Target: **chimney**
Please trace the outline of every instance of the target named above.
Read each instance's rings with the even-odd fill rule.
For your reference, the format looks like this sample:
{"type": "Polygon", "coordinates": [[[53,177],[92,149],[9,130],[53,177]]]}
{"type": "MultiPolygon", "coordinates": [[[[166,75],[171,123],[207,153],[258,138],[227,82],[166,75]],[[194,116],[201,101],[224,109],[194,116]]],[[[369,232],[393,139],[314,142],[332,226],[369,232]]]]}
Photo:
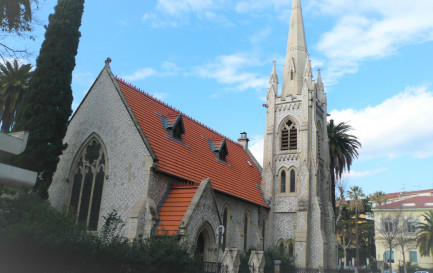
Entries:
{"type": "Polygon", "coordinates": [[[242,145],[245,151],[249,150],[248,149],[248,145],[249,139],[247,138],[247,134],[246,132],[242,132],[241,135],[242,136],[238,139],[238,143],[242,145]]]}

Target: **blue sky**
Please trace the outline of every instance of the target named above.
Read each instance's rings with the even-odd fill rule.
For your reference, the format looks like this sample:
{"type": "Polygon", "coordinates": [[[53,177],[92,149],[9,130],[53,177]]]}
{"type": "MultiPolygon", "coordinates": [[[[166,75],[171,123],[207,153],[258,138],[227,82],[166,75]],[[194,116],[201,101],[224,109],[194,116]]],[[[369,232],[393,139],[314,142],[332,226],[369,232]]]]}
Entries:
{"type": "MultiPolygon", "coordinates": [[[[251,141],[250,148],[260,161],[262,157],[265,122],[265,110],[262,106],[266,93],[273,60],[277,60],[277,72],[281,81],[290,20],[291,0],[130,0],[126,1],[108,0],[87,0],[85,6],[81,30],[82,35],[73,75],[74,109],[75,109],[103,67],[106,56],[112,59],[111,67],[114,74],[128,81],[232,139],[237,139],[240,132],[246,131],[251,141]]],[[[328,100],[328,111],[337,122],[347,121],[355,128],[354,133],[364,145],[345,180],[349,186],[360,185],[367,194],[380,190],[387,192],[433,188],[433,88],[432,83],[433,39],[432,0],[303,0],[302,5],[307,42],[315,77],[320,67],[328,100]]],[[[14,45],[29,48],[34,54],[29,62],[34,63],[39,50],[48,16],[57,1],[47,0],[42,2],[35,14],[39,23],[34,33],[37,41],[11,40],[14,45]]]]}

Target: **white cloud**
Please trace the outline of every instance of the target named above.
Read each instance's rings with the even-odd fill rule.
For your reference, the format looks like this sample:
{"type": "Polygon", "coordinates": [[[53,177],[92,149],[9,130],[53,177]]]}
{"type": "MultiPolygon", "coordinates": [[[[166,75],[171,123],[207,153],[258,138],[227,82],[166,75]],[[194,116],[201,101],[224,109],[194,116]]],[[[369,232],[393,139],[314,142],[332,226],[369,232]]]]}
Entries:
{"type": "Polygon", "coordinates": [[[381,169],[372,170],[362,171],[351,170],[349,173],[345,172],[342,176],[342,180],[347,179],[353,179],[360,178],[368,176],[370,176],[387,171],[389,169],[385,168],[381,168],[381,169]]]}
{"type": "Polygon", "coordinates": [[[139,80],[152,76],[156,74],[156,72],[154,69],[150,68],[142,68],[137,71],[136,70],[133,74],[127,75],[123,77],[125,80],[132,81],[139,80]]]}
{"type": "Polygon", "coordinates": [[[263,158],[264,140],[263,136],[259,135],[256,135],[252,137],[249,144],[249,149],[252,153],[260,165],[264,164],[263,163],[263,158]]]}
{"type": "Polygon", "coordinates": [[[248,67],[252,67],[261,65],[260,61],[257,57],[244,53],[237,53],[239,54],[224,55],[216,58],[215,62],[207,64],[203,66],[194,68],[192,74],[205,78],[215,79],[217,82],[231,86],[230,89],[241,91],[251,88],[266,88],[267,82],[267,78],[259,75],[260,74],[245,71],[248,67]]]}
{"type": "Polygon", "coordinates": [[[77,84],[83,85],[87,87],[91,87],[89,86],[94,82],[95,78],[93,74],[89,72],[74,71],[73,74],[73,79],[74,83],[79,83],[77,84]]]}
{"type": "Polygon", "coordinates": [[[177,66],[177,65],[173,63],[168,61],[164,61],[161,65],[161,69],[159,71],[155,69],[151,68],[141,68],[131,74],[123,76],[124,79],[129,81],[133,81],[145,79],[145,78],[153,76],[160,77],[173,76],[178,74],[182,69],[177,66]]]}
{"type": "Polygon", "coordinates": [[[226,7],[230,7],[231,0],[157,0],[154,11],[145,13],[141,16],[143,21],[150,23],[151,27],[157,28],[166,27],[177,27],[188,23],[188,19],[190,15],[195,15],[197,18],[207,20],[216,23],[225,27],[235,26],[227,18],[225,15],[215,12],[226,7]]]}
{"type": "Polygon", "coordinates": [[[331,118],[338,122],[348,122],[354,128],[353,135],[358,137],[363,146],[360,152],[360,159],[365,159],[377,157],[385,157],[392,158],[404,155],[409,155],[420,158],[424,158],[433,156],[433,127],[432,123],[433,111],[433,92],[424,87],[408,88],[404,91],[386,100],[378,105],[359,110],[349,109],[331,111],[331,118]]]}
{"type": "Polygon", "coordinates": [[[162,12],[174,16],[178,16],[190,12],[200,12],[216,8],[221,1],[213,0],[158,0],[155,8],[162,12]]]}
{"type": "MultiPolygon", "coordinates": [[[[273,8],[275,11],[279,11],[279,13],[289,11],[291,10],[291,1],[283,0],[241,0],[236,3],[235,10],[239,13],[262,12],[263,12],[269,9],[269,8],[273,8]]],[[[288,17],[286,16],[286,21],[288,17]]]]}
{"type": "Polygon", "coordinates": [[[143,14],[142,19],[144,22],[148,22],[152,28],[174,27],[176,27],[178,26],[178,22],[168,18],[162,18],[156,14],[152,12],[148,12],[143,14]]]}
{"type": "Polygon", "coordinates": [[[338,20],[331,30],[323,34],[317,45],[318,49],[325,55],[328,61],[325,79],[331,84],[346,73],[356,73],[360,64],[366,60],[384,57],[397,52],[400,47],[411,44],[415,44],[433,40],[433,21],[430,16],[433,9],[433,1],[427,0],[398,1],[394,0],[365,0],[361,1],[355,0],[313,0],[311,4],[316,7],[317,12],[325,16],[335,16],[338,20]]]}

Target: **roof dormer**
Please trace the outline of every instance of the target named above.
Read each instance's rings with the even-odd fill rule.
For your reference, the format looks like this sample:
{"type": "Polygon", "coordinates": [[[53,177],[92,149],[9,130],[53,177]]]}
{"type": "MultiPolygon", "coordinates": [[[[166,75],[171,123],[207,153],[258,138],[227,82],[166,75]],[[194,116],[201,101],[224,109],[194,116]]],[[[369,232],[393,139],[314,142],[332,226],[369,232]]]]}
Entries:
{"type": "Polygon", "coordinates": [[[185,134],[185,129],[182,114],[180,114],[174,113],[176,114],[161,115],[161,119],[165,130],[169,133],[172,138],[177,140],[182,141],[182,135],[185,134]]]}
{"type": "Polygon", "coordinates": [[[226,158],[228,155],[228,151],[226,138],[221,138],[217,139],[208,139],[208,142],[210,147],[212,151],[217,157],[218,160],[226,162],[226,158]]]}

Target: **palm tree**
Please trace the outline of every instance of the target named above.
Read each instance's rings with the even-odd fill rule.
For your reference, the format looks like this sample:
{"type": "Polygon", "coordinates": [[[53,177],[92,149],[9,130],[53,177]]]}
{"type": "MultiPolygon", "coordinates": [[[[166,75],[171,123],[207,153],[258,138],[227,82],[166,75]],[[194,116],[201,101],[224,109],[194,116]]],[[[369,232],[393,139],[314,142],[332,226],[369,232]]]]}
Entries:
{"type": "Polygon", "coordinates": [[[349,204],[349,208],[351,211],[355,211],[355,222],[356,226],[355,230],[356,242],[356,260],[355,265],[359,265],[359,249],[358,228],[358,223],[359,213],[364,210],[364,203],[362,199],[363,198],[365,198],[365,195],[360,187],[356,186],[352,186],[354,187],[351,187],[347,194],[348,194],[348,198],[350,198],[349,204]]]}
{"type": "Polygon", "coordinates": [[[9,132],[14,123],[15,116],[24,93],[28,86],[29,81],[31,77],[31,64],[19,65],[17,60],[15,58],[13,65],[7,61],[5,65],[0,63],[0,115],[1,131],[6,133],[9,132]]]}
{"type": "Polygon", "coordinates": [[[349,131],[353,130],[353,128],[345,122],[342,122],[337,125],[334,124],[334,120],[331,119],[328,124],[327,128],[329,144],[330,165],[331,177],[332,201],[333,208],[335,212],[335,179],[341,179],[342,174],[345,169],[349,171],[352,164],[353,159],[358,157],[358,153],[357,149],[362,147],[361,143],[358,141],[356,136],[348,134],[349,131]]]}
{"type": "Polygon", "coordinates": [[[387,199],[388,200],[385,193],[382,191],[378,191],[374,193],[370,198],[371,201],[378,204],[378,206],[379,206],[386,203],[387,199]]]}
{"type": "Polygon", "coordinates": [[[433,210],[431,210],[422,215],[424,218],[425,222],[423,223],[419,223],[417,226],[418,230],[417,235],[417,247],[419,248],[421,256],[427,256],[432,255],[433,257],[433,210]]]}

